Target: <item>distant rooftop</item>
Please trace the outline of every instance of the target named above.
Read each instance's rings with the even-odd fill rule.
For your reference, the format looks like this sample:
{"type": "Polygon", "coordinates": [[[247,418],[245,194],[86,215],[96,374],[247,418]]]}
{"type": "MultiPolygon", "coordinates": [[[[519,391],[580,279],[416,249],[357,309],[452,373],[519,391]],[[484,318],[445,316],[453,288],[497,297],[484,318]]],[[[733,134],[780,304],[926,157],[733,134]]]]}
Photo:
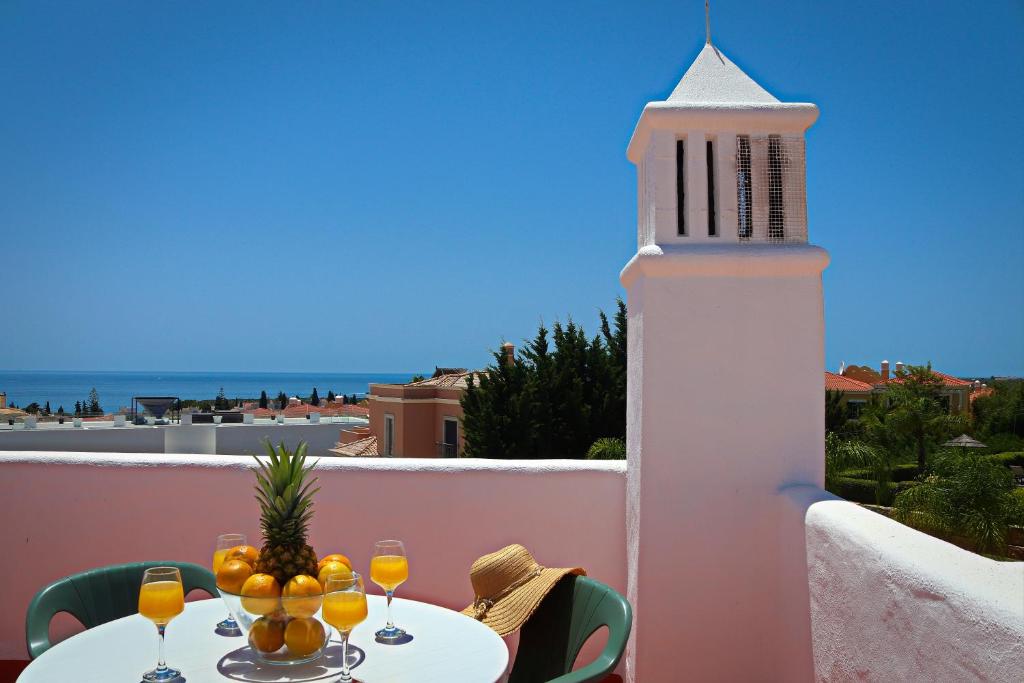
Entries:
{"type": "Polygon", "coordinates": [[[467,378],[471,375],[480,374],[477,372],[471,372],[462,368],[454,372],[446,374],[436,375],[430,378],[416,382],[410,383],[404,386],[417,387],[458,388],[464,388],[467,382],[467,378]]]}
{"type": "Polygon", "coordinates": [[[339,443],[335,448],[327,449],[331,452],[341,456],[354,457],[371,457],[378,456],[377,436],[370,436],[365,438],[347,443],[339,443]]]}
{"type": "Polygon", "coordinates": [[[845,391],[870,392],[873,388],[871,384],[849,377],[825,371],[825,389],[828,391],[845,391]]]}

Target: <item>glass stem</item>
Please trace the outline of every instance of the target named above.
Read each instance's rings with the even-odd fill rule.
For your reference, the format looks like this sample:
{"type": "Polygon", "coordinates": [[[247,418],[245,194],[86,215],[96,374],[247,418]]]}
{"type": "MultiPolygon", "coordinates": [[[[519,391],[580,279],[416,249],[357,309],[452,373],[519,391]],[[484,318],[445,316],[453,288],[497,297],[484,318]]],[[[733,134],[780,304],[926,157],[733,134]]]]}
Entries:
{"type": "Polygon", "coordinates": [[[158,625],[159,645],[159,649],[158,664],[156,670],[158,672],[164,672],[167,668],[165,661],[164,649],[165,639],[165,631],[166,625],[158,625]]]}
{"type": "Polygon", "coordinates": [[[348,683],[352,681],[349,667],[347,661],[347,652],[349,633],[345,631],[341,632],[342,648],[342,655],[341,674],[339,679],[339,683],[348,683]]]}
{"type": "Polygon", "coordinates": [[[392,620],[391,605],[394,592],[393,590],[386,590],[387,613],[387,617],[386,630],[391,631],[395,629],[395,627],[392,620]]]}

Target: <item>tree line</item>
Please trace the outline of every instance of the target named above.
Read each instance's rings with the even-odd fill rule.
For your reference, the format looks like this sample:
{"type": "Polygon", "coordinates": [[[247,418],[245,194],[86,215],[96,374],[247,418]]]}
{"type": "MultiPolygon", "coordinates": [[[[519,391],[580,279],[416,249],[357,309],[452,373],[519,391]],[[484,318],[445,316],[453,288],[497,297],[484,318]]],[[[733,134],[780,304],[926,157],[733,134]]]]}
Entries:
{"type": "Polygon", "coordinates": [[[588,338],[583,327],[570,320],[565,324],[556,321],[550,330],[541,322],[534,338],[516,353],[514,362],[509,363],[503,349],[493,352],[494,362],[481,372],[470,375],[462,400],[465,455],[470,457],[528,459],[597,457],[625,457],[627,316],[625,305],[620,299],[611,322],[602,310],[599,334],[588,338]]]}

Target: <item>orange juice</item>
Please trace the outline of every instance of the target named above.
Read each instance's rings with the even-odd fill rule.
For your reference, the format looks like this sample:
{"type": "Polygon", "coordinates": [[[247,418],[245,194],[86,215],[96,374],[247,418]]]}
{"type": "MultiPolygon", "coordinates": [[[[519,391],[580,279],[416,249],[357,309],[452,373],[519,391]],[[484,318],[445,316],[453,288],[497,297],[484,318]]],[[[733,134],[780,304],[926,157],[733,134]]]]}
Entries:
{"type": "Polygon", "coordinates": [[[140,591],[138,609],[140,614],[149,619],[159,626],[163,626],[184,610],[184,597],[182,583],[175,581],[157,581],[143,584],[140,591]]]}
{"type": "Polygon", "coordinates": [[[328,623],[343,632],[347,632],[366,619],[367,615],[367,604],[365,596],[362,592],[353,591],[330,592],[324,597],[323,608],[323,619],[328,623]]]}
{"type": "Polygon", "coordinates": [[[408,562],[406,556],[383,555],[373,557],[371,561],[371,580],[387,591],[394,591],[396,587],[408,579],[408,562]]]}
{"type": "Polygon", "coordinates": [[[218,571],[226,556],[230,549],[224,549],[220,550],[216,550],[213,556],[213,572],[215,576],[218,571]]]}

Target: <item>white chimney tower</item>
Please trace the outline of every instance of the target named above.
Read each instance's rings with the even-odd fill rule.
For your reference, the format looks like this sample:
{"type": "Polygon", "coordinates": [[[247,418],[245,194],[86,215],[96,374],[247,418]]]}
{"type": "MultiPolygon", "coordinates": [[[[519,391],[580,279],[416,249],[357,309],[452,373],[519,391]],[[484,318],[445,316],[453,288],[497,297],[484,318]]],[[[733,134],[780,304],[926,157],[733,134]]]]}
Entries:
{"type": "Polygon", "coordinates": [[[806,647],[810,634],[807,582],[802,519],[787,512],[779,489],[794,484],[824,485],[824,383],[822,272],[828,262],[827,252],[807,243],[804,135],[819,115],[815,104],[779,102],[710,43],[710,38],[667,99],[646,104],[628,147],[627,156],[638,168],[638,251],[621,274],[628,293],[629,366],[628,395],[629,508],[628,529],[629,595],[637,620],[626,668],[630,680],[648,680],[670,660],[676,663],[678,680],[750,680],[795,680],[812,680],[813,666],[806,647]]]}

